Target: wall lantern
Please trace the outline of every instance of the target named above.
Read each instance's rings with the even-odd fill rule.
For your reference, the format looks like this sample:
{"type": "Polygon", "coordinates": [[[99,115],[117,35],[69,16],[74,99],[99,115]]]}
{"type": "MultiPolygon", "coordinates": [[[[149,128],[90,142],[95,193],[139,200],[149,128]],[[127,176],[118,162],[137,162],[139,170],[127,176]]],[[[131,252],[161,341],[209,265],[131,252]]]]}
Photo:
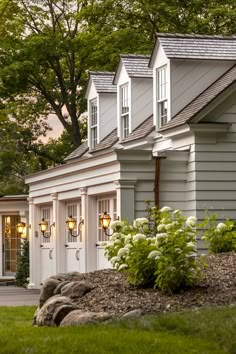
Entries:
{"type": "Polygon", "coordinates": [[[71,216],[70,215],[66,222],[66,226],[70,232],[70,234],[72,237],[76,237],[80,236],[80,225],[84,225],[84,219],[81,220],[78,225],[78,233],[75,235],[73,232],[74,228],[75,230],[76,224],[76,219],[71,216]]]}
{"type": "Polygon", "coordinates": [[[24,240],[27,238],[26,231],[26,223],[22,222],[19,222],[16,226],[17,233],[20,235],[21,239],[25,239],[24,240]]]}
{"type": "MultiPolygon", "coordinates": [[[[108,233],[108,229],[110,225],[111,219],[110,215],[106,212],[104,212],[102,216],[100,218],[100,223],[102,227],[103,230],[107,236],[112,236],[114,232],[110,233],[108,233]]],[[[119,217],[116,219],[119,220],[119,217]]]]}
{"type": "Polygon", "coordinates": [[[47,234],[45,234],[48,228],[48,222],[44,220],[46,219],[42,218],[41,222],[39,224],[40,230],[43,236],[43,237],[48,238],[50,238],[52,234],[52,227],[55,227],[55,222],[50,225],[50,229],[49,234],[45,235],[47,234]]]}

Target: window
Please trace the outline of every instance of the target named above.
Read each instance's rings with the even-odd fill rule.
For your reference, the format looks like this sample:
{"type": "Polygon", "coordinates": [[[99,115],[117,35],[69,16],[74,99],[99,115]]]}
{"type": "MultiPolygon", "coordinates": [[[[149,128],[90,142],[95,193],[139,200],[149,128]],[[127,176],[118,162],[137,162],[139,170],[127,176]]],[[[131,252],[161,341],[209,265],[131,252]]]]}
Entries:
{"type": "Polygon", "coordinates": [[[121,123],[122,139],[126,138],[128,136],[129,132],[129,108],[128,89],[128,85],[124,85],[126,86],[121,87],[121,123]]]}
{"type": "Polygon", "coordinates": [[[157,94],[157,111],[159,122],[159,127],[161,127],[167,123],[168,108],[167,97],[167,66],[157,69],[157,83],[158,87],[157,94]]]}
{"type": "Polygon", "coordinates": [[[98,236],[97,240],[98,242],[105,241],[109,240],[109,238],[104,232],[101,226],[100,222],[100,218],[103,214],[106,211],[111,217],[111,222],[117,219],[117,201],[115,197],[113,198],[100,199],[97,201],[98,215],[98,220],[97,218],[98,226],[98,236]]]}
{"type": "Polygon", "coordinates": [[[46,232],[45,233],[45,238],[42,234],[41,238],[42,236],[42,242],[45,243],[49,243],[53,240],[51,240],[52,236],[50,237],[48,237],[50,233],[51,217],[50,218],[51,212],[51,208],[43,208],[41,211],[42,218],[48,223],[48,227],[46,232]]]}
{"type": "MultiPolygon", "coordinates": [[[[71,233],[75,235],[78,234],[78,222],[81,221],[81,218],[78,218],[78,214],[79,216],[81,212],[81,203],[79,202],[80,203],[76,204],[67,205],[67,217],[68,217],[72,216],[76,221],[76,223],[75,230],[71,233]]],[[[82,242],[82,231],[80,228],[80,233],[78,237],[73,237],[70,232],[71,231],[67,230],[66,242],[71,242],[73,243],[78,242],[82,242]]]]}
{"type": "Polygon", "coordinates": [[[97,142],[97,99],[95,99],[90,102],[90,109],[91,133],[91,147],[94,148],[97,144],[98,140],[97,142]]]}

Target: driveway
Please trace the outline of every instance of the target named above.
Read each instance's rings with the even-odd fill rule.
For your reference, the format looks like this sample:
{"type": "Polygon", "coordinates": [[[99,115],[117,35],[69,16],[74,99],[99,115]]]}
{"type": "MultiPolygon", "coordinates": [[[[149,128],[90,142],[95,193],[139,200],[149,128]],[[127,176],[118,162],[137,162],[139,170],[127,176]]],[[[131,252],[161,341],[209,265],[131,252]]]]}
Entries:
{"type": "Polygon", "coordinates": [[[28,289],[12,286],[0,286],[0,306],[28,306],[35,305],[37,306],[39,302],[39,298],[40,290],[34,289],[28,289]]]}

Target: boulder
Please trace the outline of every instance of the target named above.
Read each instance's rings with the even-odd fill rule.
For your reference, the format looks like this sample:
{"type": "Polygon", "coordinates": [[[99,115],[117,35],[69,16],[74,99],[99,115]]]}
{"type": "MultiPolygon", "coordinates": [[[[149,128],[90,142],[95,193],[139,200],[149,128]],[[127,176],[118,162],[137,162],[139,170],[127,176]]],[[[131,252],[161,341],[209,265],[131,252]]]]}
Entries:
{"type": "Polygon", "coordinates": [[[39,303],[39,307],[41,308],[46,301],[51,297],[54,295],[54,291],[55,289],[58,285],[60,281],[55,279],[49,278],[43,282],[40,294],[39,303]]]}
{"type": "Polygon", "coordinates": [[[67,281],[80,280],[81,278],[81,273],[74,271],[75,272],[63,273],[59,273],[50,277],[50,279],[55,279],[61,281],[67,281]]]}
{"type": "Polygon", "coordinates": [[[35,325],[42,326],[55,326],[59,325],[61,320],[71,311],[77,309],[76,305],[72,303],[71,299],[67,297],[59,295],[54,295],[54,296],[47,300],[41,308],[37,311],[35,321],[35,325]]]}
{"type": "Polygon", "coordinates": [[[69,283],[68,283],[61,288],[61,295],[64,296],[70,297],[72,299],[80,298],[86,294],[87,293],[91,291],[92,287],[84,282],[71,282],[69,283]]]}
{"type": "Polygon", "coordinates": [[[54,291],[54,295],[59,294],[61,294],[61,290],[64,286],[65,285],[71,282],[67,280],[68,281],[61,281],[57,286],[54,291]]]}
{"type": "Polygon", "coordinates": [[[73,326],[78,326],[82,325],[98,323],[105,322],[111,319],[112,315],[108,313],[104,312],[85,312],[81,310],[74,310],[64,317],[60,324],[60,327],[73,326]]]}
{"type": "Polygon", "coordinates": [[[143,311],[140,309],[136,309],[131,311],[130,311],[126,313],[121,317],[125,319],[132,318],[137,318],[143,315],[143,311]]]}

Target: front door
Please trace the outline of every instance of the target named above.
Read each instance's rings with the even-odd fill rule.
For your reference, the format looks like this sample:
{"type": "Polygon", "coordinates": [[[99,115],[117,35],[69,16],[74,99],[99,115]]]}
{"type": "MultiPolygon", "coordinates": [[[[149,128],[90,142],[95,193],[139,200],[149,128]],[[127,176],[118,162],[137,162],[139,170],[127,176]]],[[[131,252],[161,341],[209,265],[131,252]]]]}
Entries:
{"type": "Polygon", "coordinates": [[[78,225],[81,220],[81,202],[73,204],[67,204],[67,217],[72,216],[76,221],[76,225],[75,230],[71,232],[66,229],[65,238],[65,243],[66,263],[66,272],[70,272],[74,271],[83,272],[85,266],[84,253],[83,240],[82,229],[80,226],[78,231],[78,225]]]}
{"type": "Polygon", "coordinates": [[[20,221],[20,217],[17,215],[5,215],[7,216],[2,216],[2,223],[3,247],[2,246],[3,253],[3,275],[7,276],[8,275],[14,276],[16,272],[17,266],[17,258],[20,252],[21,248],[21,239],[19,234],[17,233],[16,228],[17,223],[20,221]]]}
{"type": "MultiPolygon", "coordinates": [[[[98,199],[97,204],[98,215],[97,222],[97,241],[96,245],[97,251],[97,269],[100,270],[98,269],[112,268],[110,261],[108,261],[104,254],[104,248],[101,244],[105,241],[109,241],[109,236],[106,235],[103,230],[100,224],[100,218],[104,212],[107,212],[111,217],[111,221],[113,221],[117,219],[117,207],[116,198],[105,198],[101,199],[98,199]]],[[[112,232],[111,228],[108,232],[108,234],[112,232]]]]}
{"type": "Polygon", "coordinates": [[[41,209],[41,218],[45,218],[44,219],[48,224],[48,228],[44,235],[41,232],[40,238],[41,236],[40,248],[41,270],[41,281],[42,281],[49,277],[53,275],[53,257],[55,257],[54,253],[53,240],[53,230],[50,230],[50,226],[52,223],[52,208],[48,207],[46,207],[41,209]]]}

